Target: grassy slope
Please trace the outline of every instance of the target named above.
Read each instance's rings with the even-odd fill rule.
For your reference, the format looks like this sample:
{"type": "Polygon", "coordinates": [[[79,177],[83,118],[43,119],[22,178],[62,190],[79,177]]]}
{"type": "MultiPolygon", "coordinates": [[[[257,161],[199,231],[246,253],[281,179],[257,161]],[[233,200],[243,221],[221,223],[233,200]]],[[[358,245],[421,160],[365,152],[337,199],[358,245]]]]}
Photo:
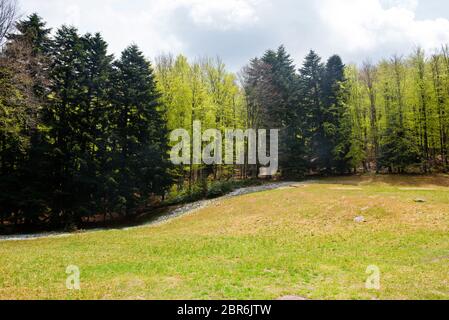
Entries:
{"type": "Polygon", "coordinates": [[[446,175],[437,177],[370,177],[323,180],[318,184],[259,193],[226,200],[196,213],[159,226],[122,231],[118,230],[76,235],[70,237],[17,242],[0,242],[0,299],[22,298],[105,299],[186,299],[270,299],[293,294],[315,299],[391,299],[449,299],[449,179],[446,175]],[[76,292],[65,289],[66,265],[78,265],[81,270],[81,292],[76,292]],[[381,273],[381,291],[365,290],[366,267],[373,264],[379,266],[381,273]],[[352,220],[360,214],[366,217],[367,223],[357,224],[352,220]],[[426,198],[426,203],[414,203],[414,198],[426,198]]]}

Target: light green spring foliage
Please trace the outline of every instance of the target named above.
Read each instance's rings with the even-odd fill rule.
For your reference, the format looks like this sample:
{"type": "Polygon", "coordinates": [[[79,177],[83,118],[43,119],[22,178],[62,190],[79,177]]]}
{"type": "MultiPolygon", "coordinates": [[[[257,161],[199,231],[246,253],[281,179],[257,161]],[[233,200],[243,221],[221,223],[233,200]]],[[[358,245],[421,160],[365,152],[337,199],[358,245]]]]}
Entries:
{"type": "Polygon", "coordinates": [[[7,139],[7,137],[19,137],[20,128],[17,124],[20,117],[17,106],[11,106],[11,104],[17,103],[20,99],[20,95],[18,91],[9,83],[11,76],[8,71],[2,68],[0,71],[0,94],[0,137],[7,139]]]}
{"type": "Polygon", "coordinates": [[[406,164],[413,165],[422,170],[427,171],[432,168],[438,169],[447,168],[449,141],[449,57],[446,47],[438,52],[432,55],[427,55],[422,49],[416,49],[409,57],[402,57],[394,56],[389,59],[385,59],[374,65],[367,63],[360,67],[353,65],[348,66],[346,70],[350,95],[349,101],[353,126],[351,152],[354,166],[364,165],[368,169],[381,161],[382,157],[389,152],[398,154],[400,149],[406,147],[399,142],[391,144],[390,142],[400,135],[408,144],[406,150],[412,149],[412,154],[416,148],[417,157],[410,160],[409,153],[405,158],[411,161],[387,160],[381,164],[390,166],[394,171],[404,169],[406,164]],[[374,114],[371,106],[370,92],[373,92],[374,114]],[[376,143],[380,145],[378,154],[374,151],[376,143]],[[372,83],[371,91],[369,78],[372,83]],[[387,149],[394,145],[392,150],[387,149]]]}
{"type": "Polygon", "coordinates": [[[356,167],[363,162],[366,157],[366,152],[365,147],[366,139],[365,134],[368,129],[368,124],[366,120],[366,102],[364,99],[363,87],[358,74],[357,66],[351,65],[346,68],[346,77],[348,80],[348,103],[351,116],[352,127],[351,140],[352,142],[350,151],[348,155],[353,159],[351,163],[353,167],[356,167]]]}
{"type": "Polygon", "coordinates": [[[244,100],[235,75],[227,70],[220,58],[213,59],[207,58],[194,62],[189,62],[185,56],[180,55],[175,58],[169,54],[158,58],[156,65],[156,73],[159,87],[166,110],[169,130],[181,128],[191,131],[193,121],[197,120],[201,121],[203,129],[215,128],[223,130],[227,128],[245,128],[244,100]]]}
{"type": "MultiPolygon", "coordinates": [[[[182,55],[175,57],[171,55],[162,55],[156,59],[155,71],[159,90],[162,96],[162,102],[165,108],[168,130],[184,129],[193,135],[193,121],[200,121],[203,132],[208,129],[218,129],[222,131],[223,137],[225,129],[246,129],[244,97],[237,83],[237,79],[235,75],[227,70],[223,62],[219,59],[205,58],[192,62],[182,55]]],[[[172,175],[177,178],[178,182],[174,189],[184,189],[185,180],[189,180],[189,193],[196,182],[201,180],[202,189],[206,190],[207,180],[210,171],[205,171],[205,166],[191,165],[181,167],[177,167],[172,171],[172,175]]],[[[214,166],[213,171],[215,177],[234,174],[234,166],[220,167],[214,166]]],[[[177,142],[171,142],[172,146],[177,142]]]]}
{"type": "MultiPolygon", "coordinates": [[[[245,129],[247,121],[243,94],[237,83],[237,77],[232,73],[226,70],[224,63],[219,59],[204,58],[194,62],[189,61],[185,56],[180,55],[175,58],[170,55],[163,55],[156,59],[156,76],[163,103],[166,111],[167,127],[170,131],[177,129],[184,129],[193,135],[193,121],[200,121],[203,132],[208,129],[219,129],[223,136],[226,129],[245,129]]],[[[189,176],[189,190],[196,181],[205,179],[209,173],[204,173],[204,166],[190,165],[183,168],[177,167],[174,173],[179,179],[179,185],[182,189],[183,179],[189,176]]],[[[232,166],[220,169],[214,166],[214,177],[222,173],[232,175],[234,171],[232,166]]]]}

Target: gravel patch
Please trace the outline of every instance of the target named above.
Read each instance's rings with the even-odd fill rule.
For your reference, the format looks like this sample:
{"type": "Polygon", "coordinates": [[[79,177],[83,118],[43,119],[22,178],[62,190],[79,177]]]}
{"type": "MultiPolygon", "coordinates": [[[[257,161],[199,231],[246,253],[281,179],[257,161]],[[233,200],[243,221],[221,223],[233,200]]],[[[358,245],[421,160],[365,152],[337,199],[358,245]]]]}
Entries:
{"type": "Polygon", "coordinates": [[[82,234],[101,231],[112,230],[128,230],[163,224],[179,217],[194,213],[200,210],[218,202],[229,198],[271,190],[303,187],[314,182],[315,181],[307,181],[306,183],[290,182],[283,182],[266,184],[259,186],[247,187],[238,189],[224,196],[215,199],[198,201],[180,206],[156,217],[151,221],[138,226],[122,228],[101,228],[73,233],[64,233],[52,232],[32,234],[28,234],[4,236],[0,236],[0,241],[26,241],[47,238],[59,238],[72,236],[78,234],[82,234]]]}

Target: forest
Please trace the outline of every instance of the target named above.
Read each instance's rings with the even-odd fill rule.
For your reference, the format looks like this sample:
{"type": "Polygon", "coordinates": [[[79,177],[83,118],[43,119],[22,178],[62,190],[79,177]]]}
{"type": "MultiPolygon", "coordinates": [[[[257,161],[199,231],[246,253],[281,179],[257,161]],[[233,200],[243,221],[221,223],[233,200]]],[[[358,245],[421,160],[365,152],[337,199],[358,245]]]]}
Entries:
{"type": "Polygon", "coordinates": [[[90,219],[132,218],[173,194],[207,193],[216,181],[250,181],[258,178],[258,167],[253,165],[203,165],[175,166],[169,162],[170,143],[168,138],[170,131],[179,128],[191,130],[194,120],[201,120],[203,128],[280,129],[279,172],[273,179],[293,180],[312,175],[341,175],[371,172],[384,173],[416,173],[447,172],[449,165],[449,47],[443,46],[430,54],[418,48],[407,56],[393,56],[374,63],[366,62],[361,65],[346,65],[337,54],[325,60],[311,50],[300,66],[296,65],[283,45],[251,60],[238,74],[229,71],[219,57],[190,60],[184,56],[162,55],[150,62],[137,45],[129,45],[118,58],[108,53],[108,44],[99,33],[80,34],[76,27],[64,25],[52,31],[37,13],[17,20],[11,2],[1,0],[0,38],[0,229],[13,226],[60,228],[75,228],[90,219]]]}

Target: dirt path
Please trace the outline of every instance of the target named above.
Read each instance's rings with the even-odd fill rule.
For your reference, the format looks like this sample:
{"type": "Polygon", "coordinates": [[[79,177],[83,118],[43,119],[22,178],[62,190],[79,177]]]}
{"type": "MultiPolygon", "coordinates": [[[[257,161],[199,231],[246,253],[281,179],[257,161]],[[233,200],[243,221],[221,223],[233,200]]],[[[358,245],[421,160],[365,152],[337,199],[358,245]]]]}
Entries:
{"type": "MultiPolygon", "coordinates": [[[[155,217],[151,221],[138,226],[119,228],[115,228],[117,230],[127,230],[158,225],[162,224],[185,215],[194,213],[215,203],[230,198],[264,191],[268,191],[278,189],[302,186],[315,182],[313,181],[308,181],[306,182],[284,182],[274,183],[238,189],[224,196],[215,199],[207,200],[203,200],[183,205],[177,208],[155,217]]],[[[97,231],[113,230],[114,228],[98,228],[100,229],[95,229],[73,233],[53,232],[31,234],[27,234],[4,236],[0,236],[0,241],[26,241],[45,238],[56,238],[67,237],[82,233],[99,232],[97,231]]]]}

